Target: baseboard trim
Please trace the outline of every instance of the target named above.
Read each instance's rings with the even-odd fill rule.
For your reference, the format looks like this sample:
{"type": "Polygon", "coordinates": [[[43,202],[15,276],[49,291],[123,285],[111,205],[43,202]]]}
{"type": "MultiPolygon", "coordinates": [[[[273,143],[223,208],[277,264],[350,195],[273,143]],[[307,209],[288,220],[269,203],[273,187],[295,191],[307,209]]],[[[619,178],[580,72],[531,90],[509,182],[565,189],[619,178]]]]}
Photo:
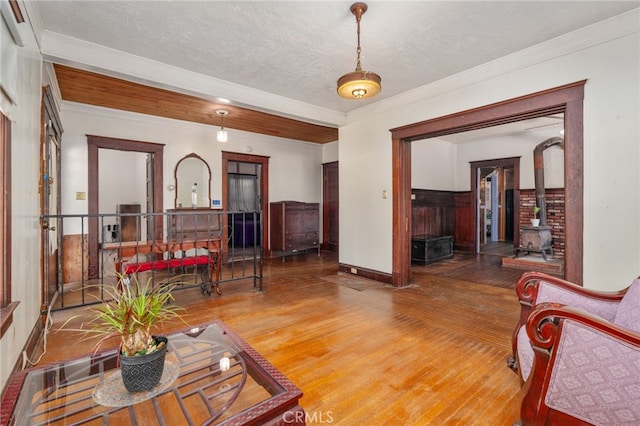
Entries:
{"type": "Polygon", "coordinates": [[[22,370],[23,354],[25,351],[29,358],[33,359],[44,331],[44,325],[42,321],[39,317],[30,334],[16,362],[2,391],[2,396],[4,396],[8,389],[7,388],[11,381],[11,377],[18,373],[22,370]]]}
{"type": "Polygon", "coordinates": [[[368,269],[352,265],[344,264],[339,262],[339,271],[341,272],[350,274],[370,279],[388,284],[392,284],[392,275],[373,270],[368,269]]]}

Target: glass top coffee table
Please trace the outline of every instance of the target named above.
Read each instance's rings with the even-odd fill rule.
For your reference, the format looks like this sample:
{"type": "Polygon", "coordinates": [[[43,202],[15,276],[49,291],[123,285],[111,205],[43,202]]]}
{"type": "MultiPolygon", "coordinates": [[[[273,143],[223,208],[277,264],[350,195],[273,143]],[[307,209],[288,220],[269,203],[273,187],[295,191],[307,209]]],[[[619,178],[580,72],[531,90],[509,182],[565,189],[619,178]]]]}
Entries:
{"type": "Polygon", "coordinates": [[[305,415],[298,402],[302,395],[301,391],[220,320],[170,335],[163,376],[159,384],[148,392],[128,393],[120,381],[116,349],[92,355],[19,372],[11,381],[2,402],[2,417],[0,424],[31,425],[127,425],[131,424],[176,425],[305,424],[305,415]]]}

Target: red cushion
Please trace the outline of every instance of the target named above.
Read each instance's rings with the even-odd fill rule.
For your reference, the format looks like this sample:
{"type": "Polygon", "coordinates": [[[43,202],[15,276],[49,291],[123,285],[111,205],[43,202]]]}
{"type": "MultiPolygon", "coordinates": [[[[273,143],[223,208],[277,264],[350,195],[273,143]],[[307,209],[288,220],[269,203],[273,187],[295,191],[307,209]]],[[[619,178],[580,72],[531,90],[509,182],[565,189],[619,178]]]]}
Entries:
{"type": "Polygon", "coordinates": [[[159,260],[148,262],[131,263],[124,266],[124,274],[129,275],[138,272],[143,272],[153,270],[165,270],[163,269],[200,265],[205,265],[209,263],[209,257],[205,255],[200,255],[198,256],[193,256],[182,258],[176,258],[165,260],[159,260]]]}

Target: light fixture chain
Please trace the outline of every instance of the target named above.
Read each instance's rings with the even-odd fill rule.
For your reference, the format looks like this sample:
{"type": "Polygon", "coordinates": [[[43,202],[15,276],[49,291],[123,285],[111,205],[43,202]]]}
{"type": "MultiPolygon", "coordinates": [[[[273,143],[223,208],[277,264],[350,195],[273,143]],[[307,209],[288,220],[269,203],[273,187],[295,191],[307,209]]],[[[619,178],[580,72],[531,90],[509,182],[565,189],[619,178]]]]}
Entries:
{"type": "Polygon", "coordinates": [[[361,66],[361,54],[360,33],[360,20],[362,12],[359,8],[356,13],[357,29],[357,54],[356,71],[358,72],[362,71],[361,66]]]}
{"type": "Polygon", "coordinates": [[[344,98],[351,99],[361,99],[373,96],[380,92],[381,88],[381,77],[376,73],[362,70],[361,61],[361,41],[360,37],[361,31],[360,23],[361,17],[367,10],[367,3],[358,2],[351,5],[350,10],[356,17],[357,29],[357,46],[356,50],[357,56],[356,67],[355,71],[346,74],[339,78],[337,82],[337,90],[339,95],[344,98]]]}

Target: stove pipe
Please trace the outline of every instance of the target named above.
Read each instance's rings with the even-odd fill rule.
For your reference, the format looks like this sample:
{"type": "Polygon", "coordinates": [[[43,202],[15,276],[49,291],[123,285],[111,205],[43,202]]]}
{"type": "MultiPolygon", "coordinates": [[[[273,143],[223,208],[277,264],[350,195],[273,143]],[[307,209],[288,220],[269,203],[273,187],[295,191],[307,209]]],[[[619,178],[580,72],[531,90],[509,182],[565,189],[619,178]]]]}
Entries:
{"type": "Polygon", "coordinates": [[[546,212],[546,202],[544,176],[544,166],[543,151],[555,145],[559,145],[561,149],[564,149],[564,139],[561,137],[553,137],[544,141],[535,147],[533,156],[534,162],[534,176],[535,188],[536,204],[540,209],[539,213],[540,225],[546,225],[547,221],[546,212]]]}

